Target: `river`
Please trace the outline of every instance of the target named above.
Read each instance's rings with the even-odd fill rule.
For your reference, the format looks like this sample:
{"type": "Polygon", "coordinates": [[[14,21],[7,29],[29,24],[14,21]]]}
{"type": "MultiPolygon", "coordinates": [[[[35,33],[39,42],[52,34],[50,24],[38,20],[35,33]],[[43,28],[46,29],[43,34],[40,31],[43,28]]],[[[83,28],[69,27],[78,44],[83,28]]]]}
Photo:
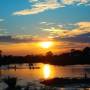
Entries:
{"type": "MultiPolygon", "coordinates": [[[[54,65],[39,63],[35,63],[33,64],[21,64],[11,65],[1,66],[0,69],[0,78],[1,80],[0,85],[1,89],[0,90],[3,90],[5,87],[5,83],[3,83],[2,79],[8,77],[8,76],[10,77],[14,77],[18,78],[18,82],[17,83],[22,86],[28,85],[26,84],[30,82],[31,82],[37,86],[42,85],[39,82],[43,80],[49,79],[57,77],[62,78],[66,78],[66,77],[70,78],[74,78],[74,77],[76,78],[85,77],[85,73],[87,76],[88,77],[90,77],[90,66],[88,65],[79,65],[63,66],[54,65]]],[[[81,89],[79,88],[80,89],[76,88],[78,89],[74,88],[72,89],[72,87],[67,87],[66,89],[64,88],[60,88],[56,90],[73,90],[73,89],[76,90],[84,90],[82,87],[81,89]]],[[[86,90],[90,90],[88,89],[90,88],[86,89],[86,90]]]]}

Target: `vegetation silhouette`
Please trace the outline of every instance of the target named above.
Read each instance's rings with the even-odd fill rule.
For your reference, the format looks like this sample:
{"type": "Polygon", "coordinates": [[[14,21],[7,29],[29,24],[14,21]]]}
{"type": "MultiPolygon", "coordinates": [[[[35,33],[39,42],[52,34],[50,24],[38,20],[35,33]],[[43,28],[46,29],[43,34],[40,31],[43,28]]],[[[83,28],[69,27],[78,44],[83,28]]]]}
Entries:
{"type": "Polygon", "coordinates": [[[21,90],[21,87],[17,85],[16,86],[17,80],[17,78],[13,77],[12,78],[10,77],[6,78],[4,78],[3,81],[9,86],[5,89],[8,90],[21,90]]]}
{"type": "Polygon", "coordinates": [[[28,63],[30,65],[32,63],[47,63],[57,65],[70,65],[83,64],[81,65],[86,64],[90,64],[90,47],[86,47],[82,50],[78,50],[72,49],[71,51],[64,53],[56,55],[55,55],[50,51],[45,54],[47,55],[32,55],[20,56],[6,55],[2,55],[2,51],[0,49],[0,66],[4,65],[15,64],[19,64],[28,63]]]}
{"type": "Polygon", "coordinates": [[[70,86],[70,87],[76,84],[77,85],[79,85],[76,87],[81,88],[79,87],[84,88],[89,88],[90,86],[90,78],[52,78],[54,79],[50,79],[42,81],[41,83],[46,85],[47,86],[59,87],[63,87],[70,86]]]}
{"type": "MultiPolygon", "coordinates": [[[[22,86],[17,84],[18,80],[16,77],[7,77],[9,78],[5,78],[1,81],[3,81],[9,86],[5,89],[3,90],[57,90],[53,87],[43,86],[38,86],[33,83],[29,82],[28,81],[27,85],[22,86]]],[[[0,88],[0,90],[1,90],[1,89],[0,88]]]]}

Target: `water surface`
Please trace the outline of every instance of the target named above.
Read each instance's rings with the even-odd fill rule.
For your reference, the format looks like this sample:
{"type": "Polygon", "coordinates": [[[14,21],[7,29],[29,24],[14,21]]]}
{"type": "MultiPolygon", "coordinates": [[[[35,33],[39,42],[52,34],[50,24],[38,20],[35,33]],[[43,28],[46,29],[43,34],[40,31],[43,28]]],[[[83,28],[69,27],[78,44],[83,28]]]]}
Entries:
{"type": "Polygon", "coordinates": [[[75,77],[79,78],[80,77],[84,77],[86,73],[88,78],[89,76],[90,78],[90,66],[88,65],[80,65],[64,66],[59,66],[47,64],[39,63],[35,63],[33,64],[29,64],[31,65],[26,64],[12,65],[8,66],[4,66],[0,67],[0,77],[3,78],[10,76],[11,77],[17,77],[19,81],[18,83],[24,85],[31,81],[34,82],[39,82],[40,80],[53,78],[58,77],[63,78],[68,77],[72,78],[75,77]]]}

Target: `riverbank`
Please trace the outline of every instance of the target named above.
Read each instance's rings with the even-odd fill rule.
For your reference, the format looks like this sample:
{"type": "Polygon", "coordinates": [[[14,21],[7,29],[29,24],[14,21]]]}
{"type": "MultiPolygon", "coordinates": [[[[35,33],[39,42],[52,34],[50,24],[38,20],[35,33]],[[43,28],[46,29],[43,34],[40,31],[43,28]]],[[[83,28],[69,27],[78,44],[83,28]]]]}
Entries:
{"type": "Polygon", "coordinates": [[[72,87],[83,88],[87,88],[85,87],[90,88],[90,78],[52,78],[54,79],[50,79],[42,81],[41,83],[47,86],[61,87],[72,87]]]}

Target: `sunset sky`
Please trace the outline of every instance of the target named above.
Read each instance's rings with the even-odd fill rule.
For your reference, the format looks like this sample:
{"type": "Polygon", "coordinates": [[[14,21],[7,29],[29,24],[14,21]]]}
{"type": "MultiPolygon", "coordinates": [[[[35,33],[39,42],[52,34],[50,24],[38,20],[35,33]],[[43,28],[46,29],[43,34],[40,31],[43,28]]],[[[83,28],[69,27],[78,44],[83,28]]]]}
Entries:
{"type": "Polygon", "coordinates": [[[70,50],[71,48],[80,49],[90,45],[90,0],[0,0],[0,50],[2,50],[4,55],[5,54],[21,55],[34,54],[40,54],[44,53],[48,51],[51,51],[55,53],[61,53],[70,50]],[[47,48],[43,47],[42,43],[40,46],[41,41],[42,42],[52,42],[52,45],[47,48]]]}

